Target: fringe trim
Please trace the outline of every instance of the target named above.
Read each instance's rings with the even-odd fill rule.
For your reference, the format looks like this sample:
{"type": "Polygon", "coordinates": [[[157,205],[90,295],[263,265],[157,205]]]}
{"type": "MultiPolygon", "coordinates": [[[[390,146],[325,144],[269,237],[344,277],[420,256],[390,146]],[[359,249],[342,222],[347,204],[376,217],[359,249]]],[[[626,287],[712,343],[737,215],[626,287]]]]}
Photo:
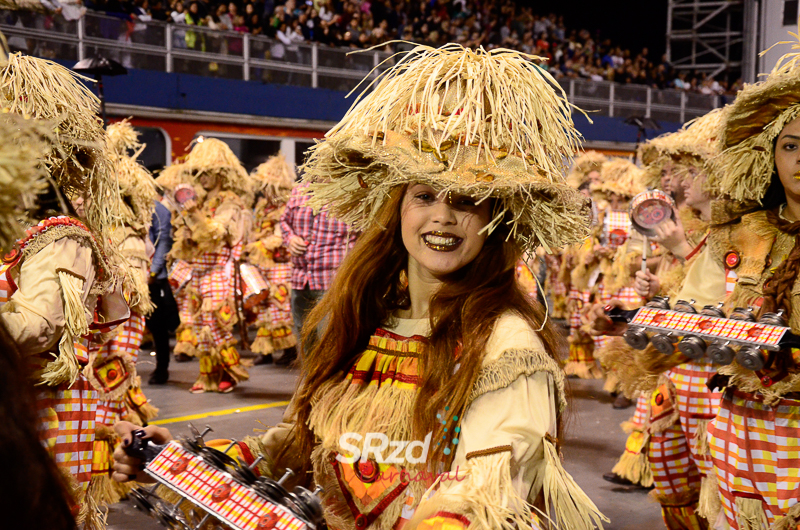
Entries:
{"type": "Polygon", "coordinates": [[[697,511],[698,515],[704,518],[711,523],[716,521],[722,508],[721,496],[715,470],[712,470],[710,475],[704,475],[702,479],[697,511]]]}
{"type": "MultiPolygon", "coordinates": [[[[320,438],[321,445],[329,449],[338,448],[338,441],[342,434],[350,432],[358,433],[364,436],[371,431],[385,433],[391,440],[402,441],[410,441],[412,434],[412,412],[418,392],[416,389],[402,389],[390,384],[379,387],[370,384],[367,388],[360,384],[354,384],[349,378],[324,388],[319,391],[319,400],[313,404],[309,418],[309,425],[320,438]]],[[[361,441],[355,444],[360,447],[361,441]]]]}
{"type": "Polygon", "coordinates": [[[785,516],[777,518],[772,527],[771,530],[796,530],[797,525],[800,524],[800,503],[797,503],[789,509],[785,516]]]}
{"type": "Polygon", "coordinates": [[[581,379],[602,379],[604,375],[602,370],[595,362],[590,363],[586,362],[569,361],[563,368],[565,376],[576,376],[581,379]]]}
{"type": "Polygon", "coordinates": [[[698,427],[695,433],[694,438],[696,452],[700,456],[705,456],[710,454],[710,449],[708,439],[708,427],[710,420],[706,419],[700,419],[698,422],[698,427]]]}
{"type": "Polygon", "coordinates": [[[53,386],[66,382],[72,385],[77,379],[80,373],[80,368],[76,355],[74,344],[80,337],[87,334],[89,329],[86,319],[83,297],[83,291],[85,280],[64,269],[59,269],[57,272],[62,292],[63,306],[65,325],[59,344],[59,354],[55,361],[48,362],[41,376],[42,383],[53,386]]]}
{"type": "Polygon", "coordinates": [[[616,374],[619,380],[618,387],[629,399],[637,398],[643,392],[649,394],[657,389],[660,375],[672,368],[685,363],[687,359],[679,353],[669,356],[665,356],[659,352],[650,344],[643,350],[636,350],[631,347],[620,337],[612,337],[603,347],[596,350],[595,355],[609,372],[616,374]]]}
{"type": "Polygon", "coordinates": [[[289,348],[294,347],[298,344],[297,339],[293,332],[283,337],[277,338],[273,337],[272,340],[273,345],[276,350],[281,350],[289,348]]]}
{"type": "Polygon", "coordinates": [[[626,450],[612,469],[612,472],[635,483],[647,488],[653,485],[654,479],[647,453],[643,451],[635,454],[626,450]]]}
{"type": "Polygon", "coordinates": [[[615,372],[611,371],[606,374],[606,379],[603,386],[603,391],[612,394],[619,391],[620,384],[620,380],[619,375],[615,372]]]}
{"type": "Polygon", "coordinates": [[[273,347],[272,339],[271,337],[263,336],[257,336],[253,342],[250,349],[254,353],[264,355],[271,354],[277,349],[273,347]]]}
{"type": "Polygon", "coordinates": [[[735,387],[744,392],[752,394],[760,394],[763,399],[764,404],[771,406],[775,405],[788,393],[800,391],[800,372],[791,373],[785,378],[768,387],[763,386],[759,377],[752,371],[740,366],[736,361],[730,365],[721,367],[717,371],[722,375],[730,376],[729,386],[735,387]]]}
{"type": "Polygon", "coordinates": [[[566,407],[566,402],[564,384],[564,373],[555,359],[549,356],[544,349],[508,349],[503,352],[499,358],[484,365],[479,373],[467,402],[467,407],[473,401],[485,393],[505,388],[521,376],[528,376],[538,372],[547,372],[552,376],[556,386],[558,409],[560,414],[566,407]]]}
{"type": "Polygon", "coordinates": [[[672,494],[668,494],[660,493],[657,489],[653,490],[649,493],[649,497],[663,506],[670,507],[676,507],[693,506],[697,504],[700,494],[700,486],[672,494]]]}
{"type": "Polygon", "coordinates": [[[128,355],[121,353],[111,355],[107,357],[105,355],[98,360],[98,355],[102,350],[91,352],[89,362],[83,370],[84,375],[98,393],[100,400],[118,401],[124,398],[128,391],[133,385],[136,374],[135,362],[128,355]],[[94,367],[105,364],[105,362],[115,358],[120,359],[129,377],[113,390],[106,392],[103,383],[96,377],[94,367]]]}
{"type": "MultiPolygon", "coordinates": [[[[106,491],[107,483],[103,485],[103,481],[98,477],[92,477],[84,497],[79,514],[76,518],[79,527],[81,527],[85,530],[106,530],[107,523],[106,521],[107,513],[100,508],[106,504],[101,501],[106,491]]],[[[108,477],[102,476],[107,479],[108,477]]]]}
{"type": "Polygon", "coordinates": [[[739,530],[764,530],[769,528],[769,523],[763,508],[761,499],[757,499],[742,497],[735,497],[735,510],[737,522],[739,526],[739,530]]]}

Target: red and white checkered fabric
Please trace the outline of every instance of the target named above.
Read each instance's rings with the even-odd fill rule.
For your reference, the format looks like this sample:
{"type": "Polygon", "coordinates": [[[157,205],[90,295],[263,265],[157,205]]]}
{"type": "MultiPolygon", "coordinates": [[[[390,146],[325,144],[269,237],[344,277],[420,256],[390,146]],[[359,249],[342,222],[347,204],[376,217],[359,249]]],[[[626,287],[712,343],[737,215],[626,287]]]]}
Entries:
{"type": "Polygon", "coordinates": [[[648,421],[649,411],[649,396],[643,392],[637,399],[634,413],[630,421],[637,429],[642,430],[646,427],[648,421]]]}
{"type": "Polygon", "coordinates": [[[701,475],[694,463],[687,439],[679,424],[674,424],[663,431],[651,434],[649,446],[649,460],[654,479],[654,485],[659,494],[664,496],[681,495],[688,491],[700,489],[701,475]]]}
{"type": "Polygon", "coordinates": [[[53,457],[58,466],[72,475],[81,487],[86,488],[91,477],[93,448],[95,437],[95,423],[98,394],[92,387],[88,380],[81,374],[71,387],[67,382],[54,387],[46,386],[37,386],[36,405],[40,439],[53,457]]]}
{"type": "Polygon", "coordinates": [[[111,427],[122,418],[126,410],[126,406],[123,398],[122,400],[102,400],[98,402],[96,413],[96,424],[101,424],[111,427]]]}
{"type": "Polygon", "coordinates": [[[728,524],[735,530],[740,528],[736,515],[736,497],[757,499],[761,501],[767,520],[771,524],[798,502],[800,486],[800,400],[782,399],[774,406],[765,405],[760,397],[735,389],[728,389],[723,396],[718,414],[709,426],[709,445],[723,500],[723,507],[728,524]]]}
{"type": "Polygon", "coordinates": [[[627,211],[607,211],[604,217],[603,238],[607,243],[613,246],[619,246],[625,241],[615,241],[614,235],[617,234],[621,235],[624,234],[625,238],[630,235],[631,225],[630,217],[627,211]]]}
{"type": "Polygon", "coordinates": [[[273,326],[292,322],[291,309],[291,263],[277,265],[268,269],[260,268],[261,272],[271,287],[273,294],[263,302],[257,306],[253,308],[254,317],[256,322],[263,323],[269,322],[273,326]]]}
{"type": "Polygon", "coordinates": [[[720,405],[721,393],[710,391],[706,385],[707,380],[717,372],[711,363],[693,362],[688,362],[670,369],[666,374],[675,387],[676,401],[681,427],[689,444],[694,462],[702,474],[706,475],[712,472],[713,466],[709,455],[700,455],[697,450],[696,435],[700,422],[708,422],[715,417],[720,405]]]}
{"type": "MultiPolygon", "coordinates": [[[[215,252],[207,252],[191,261],[192,269],[192,276],[190,283],[193,290],[199,297],[199,307],[211,307],[218,308],[225,299],[233,299],[234,287],[233,262],[241,256],[242,242],[231,248],[224,247],[215,252]]],[[[212,346],[220,347],[233,342],[234,338],[232,332],[221,326],[214,311],[201,311],[192,317],[191,322],[195,335],[200,341],[198,348],[201,354],[207,353],[212,346]],[[205,327],[209,328],[214,345],[207,344],[201,331],[205,327]]]]}
{"type": "Polygon", "coordinates": [[[116,336],[106,343],[100,349],[99,357],[110,357],[115,354],[119,353],[123,353],[131,357],[134,363],[136,362],[141,345],[143,341],[145,326],[145,318],[140,314],[132,311],[130,318],[122,325],[118,329],[116,336]]]}

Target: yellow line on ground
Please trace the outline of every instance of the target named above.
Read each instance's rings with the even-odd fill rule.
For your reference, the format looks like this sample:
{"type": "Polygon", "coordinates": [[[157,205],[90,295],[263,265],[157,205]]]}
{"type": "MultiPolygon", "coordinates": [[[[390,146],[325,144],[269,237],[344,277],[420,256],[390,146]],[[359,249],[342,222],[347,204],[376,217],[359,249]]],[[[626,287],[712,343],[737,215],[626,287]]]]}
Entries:
{"type": "Polygon", "coordinates": [[[188,421],[209,417],[223,416],[238,413],[248,412],[289,405],[289,400],[269,403],[216,411],[212,411],[172,418],[167,418],[149,422],[151,424],[158,425],[162,425],[188,421]]]}

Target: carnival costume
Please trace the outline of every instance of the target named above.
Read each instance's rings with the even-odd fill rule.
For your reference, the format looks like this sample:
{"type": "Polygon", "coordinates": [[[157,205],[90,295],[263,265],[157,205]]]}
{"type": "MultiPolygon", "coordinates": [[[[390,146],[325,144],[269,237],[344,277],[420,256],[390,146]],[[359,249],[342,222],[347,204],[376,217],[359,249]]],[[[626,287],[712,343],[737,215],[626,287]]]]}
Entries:
{"type": "Polygon", "coordinates": [[[247,262],[258,267],[269,286],[269,296],[262,302],[251,308],[252,316],[258,328],[257,336],[251,347],[252,352],[264,355],[296,346],[297,339],[292,330],[291,297],[291,263],[289,251],[284,245],[280,224],[280,219],[290,195],[296,178],[293,170],[282,154],[278,154],[256,168],[252,176],[258,187],[258,196],[254,211],[254,226],[250,241],[246,248],[247,262]]]}
{"type": "Polygon", "coordinates": [[[178,207],[172,221],[175,229],[174,246],[170,255],[177,260],[181,260],[188,276],[181,298],[180,313],[183,328],[177,332],[178,342],[175,349],[199,357],[200,375],[191,392],[218,391],[230,391],[237,383],[250,378],[241,363],[233,331],[240,318],[235,289],[237,261],[241,258],[244,244],[249,233],[251,224],[252,183],[249,176],[228,146],[220,140],[208,138],[196,143],[184,162],[168,167],[158,179],[159,183],[175,192],[179,189],[192,190],[196,197],[197,209],[190,213],[178,207]],[[220,179],[221,190],[211,196],[199,184],[199,178],[204,172],[220,179]],[[191,334],[185,334],[186,326],[190,326],[191,334]]]}
{"type": "MultiPolygon", "coordinates": [[[[661,504],[665,524],[669,529],[706,528],[716,521],[719,511],[718,492],[708,449],[707,428],[719,408],[720,393],[712,391],[705,384],[717,369],[705,359],[688,360],[679,352],[667,357],[650,345],[642,352],[633,349],[620,338],[613,338],[601,358],[619,374],[622,390],[633,397],[638,394],[637,410],[625,451],[614,471],[623,476],[636,474],[642,463],[648,463],[655,490],[651,495],[661,504]]],[[[653,148],[658,150],[660,160],[648,157],[651,164],[657,167],[669,161],[677,178],[693,179],[692,171],[709,175],[713,172],[712,160],[718,153],[720,127],[725,115],[725,109],[718,109],[692,122],[676,133],[660,137],[653,148]]],[[[660,255],[656,273],[661,283],[658,295],[675,297],[684,282],[687,271],[700,256],[708,234],[708,222],[701,220],[686,206],[679,210],[688,243],[693,250],[683,263],[665,249],[660,255]]],[[[660,171],[648,168],[654,178],[660,171]]]]}
{"type": "MultiPolygon", "coordinates": [[[[314,481],[323,487],[324,514],[328,527],[337,530],[410,528],[431,529],[536,527],[536,517],[551,517],[559,528],[580,529],[601,525],[603,517],[561,466],[554,434],[564,406],[563,372],[525,320],[510,313],[497,318],[463,417],[443,410],[440,425],[430,427],[441,436],[444,423],[447,429],[445,455],[452,455],[452,466],[439,462],[390,464],[373,461],[345,463],[335,457],[347,450],[339,445],[341,434],[377,432],[399,442],[412,442],[412,414],[424,367],[429,319],[391,319],[373,332],[364,351],[355,357],[350,368],[333,376],[317,390],[309,412],[308,426],[317,440],[312,455],[314,481]]],[[[531,252],[539,244],[548,249],[576,242],[587,235],[588,202],[563,182],[562,156],[572,156],[580,139],[571,121],[569,104],[546,72],[517,52],[476,52],[453,44],[437,49],[419,46],[385,75],[313,149],[305,168],[314,207],[328,206],[328,211],[357,230],[370,229],[389,192],[410,183],[426,183],[442,193],[452,192],[496,201],[489,230],[499,223],[507,223],[515,243],[531,252]]],[[[270,429],[263,437],[246,439],[247,454],[265,454],[258,470],[274,477],[283,474],[278,450],[290,425],[270,429]]]]}
{"type": "MultiPolygon", "coordinates": [[[[569,247],[562,251],[558,276],[552,285],[554,289],[552,293],[554,306],[559,305],[558,288],[563,284],[565,295],[564,307],[570,328],[569,339],[569,357],[564,368],[567,376],[576,376],[583,379],[593,379],[602,378],[602,371],[595,361],[594,356],[595,340],[581,329],[580,315],[582,307],[593,299],[593,293],[585,279],[573,282],[571,273],[580,265],[585,266],[585,262],[590,257],[595,241],[599,240],[603,225],[598,223],[596,204],[593,204],[592,214],[593,230],[592,236],[579,244],[569,247]]],[[[590,184],[589,173],[599,172],[608,159],[603,155],[595,151],[589,151],[575,159],[566,182],[575,189],[580,190],[588,196],[590,184]]]]}
{"type": "MultiPolygon", "coordinates": [[[[723,509],[728,525],[735,529],[794,529],[800,521],[800,462],[796,449],[800,419],[800,374],[796,350],[778,352],[773,362],[761,371],[748,370],[737,362],[719,368],[718,373],[727,379],[719,412],[708,428],[709,448],[719,483],[723,509]]],[[[716,290],[720,299],[727,293],[725,308],[760,306],[762,313],[782,310],[793,332],[800,331],[799,289],[796,273],[798,223],[786,222],[779,209],[767,211],[762,209],[733,219],[716,219],[708,240],[708,251],[712,260],[702,276],[717,275],[716,290]]],[[[737,201],[762,201],[777,178],[775,167],[776,140],[785,126],[800,115],[800,56],[785,55],[765,81],[745,86],[731,105],[724,124],[718,170],[714,174],[713,187],[737,201]]],[[[695,278],[687,287],[698,291],[703,279],[695,278]]]]}
{"type": "Polygon", "coordinates": [[[15,54],[0,61],[0,104],[5,112],[32,117],[48,129],[45,138],[52,140],[39,160],[63,203],[63,195],[79,195],[92,199],[86,207],[87,223],[68,216],[51,217],[33,225],[5,256],[0,274],[0,319],[31,366],[37,390],[36,401],[42,441],[68,478],[78,523],[95,528],[103,525],[97,507],[98,492],[89,488],[98,396],[85,375],[88,360],[88,345],[91,337],[109,331],[127,317],[127,308],[121,298],[112,295],[116,272],[124,274],[126,269],[114,248],[105,244],[117,217],[116,202],[108,200],[117,193],[112,163],[107,151],[102,123],[96,114],[99,104],[97,98],[77,80],[72,72],[51,62],[15,54]]]}
{"type": "Polygon", "coordinates": [[[126,120],[109,126],[107,130],[109,149],[116,167],[120,196],[119,208],[123,225],[114,229],[112,243],[129,262],[130,274],[122,278],[123,293],[131,310],[131,316],[105,344],[89,345],[89,367],[85,373],[100,397],[97,409],[92,474],[92,481],[98,483],[96,489],[102,492],[101,504],[113,504],[127,493],[128,486],[111,481],[110,474],[113,463],[112,455],[118,440],[112,426],[122,419],[142,426],[156,417],[158,410],[148,402],[141,388],[141,379],[136,370],[136,363],[144,335],[145,318],[155,308],[150,300],[148,282],[151,253],[147,236],[157,196],[153,177],[136,160],[144,146],[138,142],[138,134],[126,120]]]}

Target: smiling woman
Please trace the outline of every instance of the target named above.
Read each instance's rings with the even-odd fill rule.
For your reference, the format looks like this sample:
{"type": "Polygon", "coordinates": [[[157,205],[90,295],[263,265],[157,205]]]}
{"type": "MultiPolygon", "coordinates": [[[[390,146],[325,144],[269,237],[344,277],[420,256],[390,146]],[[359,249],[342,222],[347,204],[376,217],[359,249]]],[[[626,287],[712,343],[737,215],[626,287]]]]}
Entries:
{"type": "MultiPolygon", "coordinates": [[[[321,328],[320,338],[304,358],[302,382],[285,423],[247,442],[253,454],[265,454],[258,469],[273,477],[288,465],[323,488],[324,515],[329,529],[486,529],[538,528],[541,520],[567,530],[600,527],[604,518],[563,468],[558,454],[561,419],[566,405],[563,373],[555,357],[561,346],[540,305],[532,303],[515,281],[515,265],[525,252],[578,241],[588,234],[589,202],[563,182],[563,161],[573,156],[579,140],[566,99],[532,57],[509,51],[477,52],[452,45],[439,49],[418,47],[382,78],[327,135],[326,141],[316,145],[304,169],[314,203],[364,232],[341,265],[329,291],[305,321],[304,335],[321,328]],[[378,439],[393,447],[430,446],[425,458],[383,459],[366,440],[378,439]]],[[[120,454],[119,479],[136,472],[137,463],[120,454]]]]}

